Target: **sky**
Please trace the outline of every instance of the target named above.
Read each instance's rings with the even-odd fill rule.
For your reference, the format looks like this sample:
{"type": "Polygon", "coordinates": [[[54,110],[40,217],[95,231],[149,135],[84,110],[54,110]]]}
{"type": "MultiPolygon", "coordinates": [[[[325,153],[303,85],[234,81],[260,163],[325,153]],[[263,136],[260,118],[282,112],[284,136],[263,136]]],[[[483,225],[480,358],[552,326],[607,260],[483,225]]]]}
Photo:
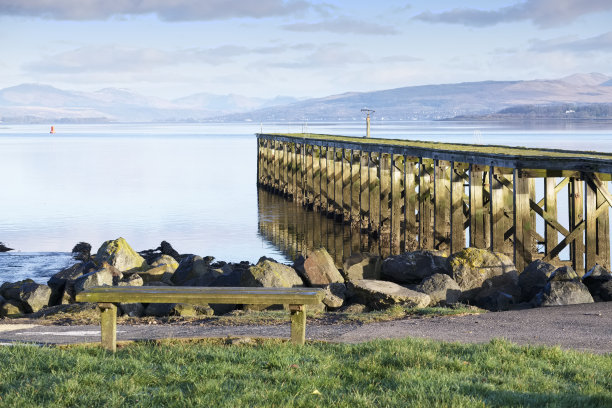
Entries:
{"type": "Polygon", "coordinates": [[[271,98],[276,96],[319,97],[353,91],[369,91],[418,85],[491,80],[556,79],[576,73],[598,72],[612,76],[612,0],[525,0],[431,1],[202,0],[0,0],[0,89],[24,83],[48,84],[63,89],[93,91],[108,87],[123,88],[150,96],[173,99],[201,92],[271,98]]]}

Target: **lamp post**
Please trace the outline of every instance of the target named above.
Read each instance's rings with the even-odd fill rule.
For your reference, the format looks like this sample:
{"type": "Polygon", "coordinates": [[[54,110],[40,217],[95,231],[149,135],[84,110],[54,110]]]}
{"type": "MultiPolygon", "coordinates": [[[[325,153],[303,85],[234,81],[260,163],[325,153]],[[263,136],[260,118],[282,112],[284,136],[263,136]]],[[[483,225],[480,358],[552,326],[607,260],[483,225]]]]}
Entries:
{"type": "Polygon", "coordinates": [[[370,138],[370,114],[376,112],[373,110],[365,108],[364,108],[360,110],[362,111],[360,112],[366,112],[366,138],[370,138]]]}

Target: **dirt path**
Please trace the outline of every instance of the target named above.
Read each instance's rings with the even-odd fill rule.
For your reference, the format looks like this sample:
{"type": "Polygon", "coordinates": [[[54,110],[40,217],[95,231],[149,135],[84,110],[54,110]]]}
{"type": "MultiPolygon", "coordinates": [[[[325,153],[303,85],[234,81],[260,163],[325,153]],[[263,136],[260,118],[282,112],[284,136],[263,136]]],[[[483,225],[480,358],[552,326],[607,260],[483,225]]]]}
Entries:
{"type": "MultiPolygon", "coordinates": [[[[307,323],[307,339],[354,343],[372,340],[410,337],[469,343],[487,342],[494,338],[504,338],[518,344],[549,345],[558,345],[563,348],[600,353],[612,353],[612,302],[600,303],[493,313],[459,317],[411,318],[388,322],[365,324],[323,324],[307,323]]],[[[261,337],[290,337],[289,325],[263,326],[220,326],[163,324],[165,325],[119,325],[117,340],[154,339],[176,337],[215,337],[238,336],[261,337]]],[[[5,321],[0,324],[0,343],[29,342],[40,344],[60,344],[99,341],[99,326],[68,326],[12,325],[5,321]]]]}

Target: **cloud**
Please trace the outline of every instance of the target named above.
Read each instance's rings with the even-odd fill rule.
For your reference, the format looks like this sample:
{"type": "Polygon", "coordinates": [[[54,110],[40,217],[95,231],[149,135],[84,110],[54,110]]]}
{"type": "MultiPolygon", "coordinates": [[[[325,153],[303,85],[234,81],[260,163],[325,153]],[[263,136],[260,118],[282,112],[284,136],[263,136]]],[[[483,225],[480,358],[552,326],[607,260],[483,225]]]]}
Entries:
{"type": "Polygon", "coordinates": [[[531,51],[542,52],[565,51],[569,51],[573,53],[582,53],[595,51],[612,52],[612,31],[600,35],[583,39],[576,39],[572,37],[565,37],[548,40],[533,40],[530,49],[531,51]]]}
{"type": "Polygon", "coordinates": [[[287,68],[296,68],[300,69],[305,68],[311,69],[316,68],[324,68],[344,66],[351,64],[361,64],[371,62],[368,56],[361,52],[347,49],[345,45],[340,43],[331,43],[319,47],[312,53],[300,61],[292,62],[286,62],[271,64],[276,67],[287,68]]]}
{"type": "Polygon", "coordinates": [[[386,62],[392,63],[411,62],[415,62],[424,61],[420,58],[419,58],[407,55],[395,55],[391,56],[387,56],[382,58],[381,61],[386,62]]]}
{"type": "Polygon", "coordinates": [[[311,4],[304,0],[181,0],[71,0],[1,0],[0,5],[0,15],[24,16],[37,17],[60,20],[105,20],[112,17],[156,14],[161,20],[170,21],[192,21],[237,18],[262,18],[274,16],[288,15],[311,8],[311,4]]]}
{"type": "Polygon", "coordinates": [[[322,21],[315,23],[307,23],[303,22],[284,25],[283,28],[290,31],[303,32],[317,32],[321,31],[345,34],[357,34],[380,35],[391,35],[398,34],[398,32],[393,26],[384,25],[351,19],[346,17],[340,17],[335,19],[322,21]]]}
{"type": "Polygon", "coordinates": [[[501,23],[506,23],[520,21],[531,21],[539,27],[546,28],[560,26],[571,22],[583,15],[612,10],[612,2],[608,0],[527,0],[522,2],[495,10],[483,10],[471,8],[458,8],[437,13],[426,11],[415,16],[414,19],[431,23],[437,23],[460,24],[468,26],[480,27],[491,26],[501,23]]]}

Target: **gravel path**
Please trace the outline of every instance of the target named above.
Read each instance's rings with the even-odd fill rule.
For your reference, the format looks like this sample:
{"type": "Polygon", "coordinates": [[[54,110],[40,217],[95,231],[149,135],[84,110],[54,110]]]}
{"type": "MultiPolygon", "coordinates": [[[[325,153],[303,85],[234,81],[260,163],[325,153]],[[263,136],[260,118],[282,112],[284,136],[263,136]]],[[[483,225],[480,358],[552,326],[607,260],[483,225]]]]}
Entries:
{"type": "MultiPolygon", "coordinates": [[[[558,345],[563,348],[598,353],[612,353],[612,302],[599,303],[492,313],[471,316],[423,318],[410,318],[388,322],[365,324],[318,324],[311,322],[307,324],[307,339],[351,343],[357,343],[372,340],[410,337],[469,343],[483,343],[495,338],[503,338],[518,344],[547,345],[558,345]]],[[[219,337],[234,336],[290,338],[289,325],[263,326],[221,326],[164,324],[152,325],[118,326],[118,340],[152,339],[178,337],[219,337]]],[[[0,343],[29,342],[40,344],[61,344],[99,341],[99,326],[47,326],[20,324],[11,325],[9,321],[0,322],[0,343]]]]}

